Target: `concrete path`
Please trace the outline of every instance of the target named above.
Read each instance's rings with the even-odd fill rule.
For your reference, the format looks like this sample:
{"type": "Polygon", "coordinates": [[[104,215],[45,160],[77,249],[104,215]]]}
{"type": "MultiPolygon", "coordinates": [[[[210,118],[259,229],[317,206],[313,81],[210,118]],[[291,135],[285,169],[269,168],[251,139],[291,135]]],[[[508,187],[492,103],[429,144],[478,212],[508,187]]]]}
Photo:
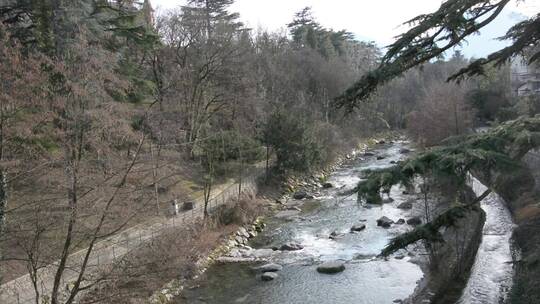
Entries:
{"type": "MultiPolygon", "coordinates": [[[[175,217],[164,218],[159,222],[150,224],[146,223],[136,225],[97,243],[90,256],[90,260],[85,277],[90,279],[102,266],[109,265],[135,248],[157,236],[167,228],[178,227],[202,219],[203,215],[204,201],[202,197],[195,200],[196,205],[195,209],[182,213],[175,217]]],[[[0,304],[25,304],[36,303],[34,288],[29,273],[0,286],[0,304]]],[[[83,249],[70,255],[67,264],[69,269],[65,271],[61,285],[64,291],[68,290],[70,283],[76,280],[80,267],[88,249],[83,249]]],[[[224,203],[231,198],[238,196],[238,183],[230,183],[226,185],[222,185],[212,192],[210,203],[210,208],[214,208],[224,203]]],[[[38,284],[41,295],[48,296],[52,290],[53,282],[58,263],[54,263],[38,271],[39,282],[38,284]]],[[[265,172],[258,168],[255,173],[244,179],[242,183],[242,192],[252,191],[256,190],[256,177],[265,172]]],[[[49,303],[43,297],[39,303],[49,303]]]]}

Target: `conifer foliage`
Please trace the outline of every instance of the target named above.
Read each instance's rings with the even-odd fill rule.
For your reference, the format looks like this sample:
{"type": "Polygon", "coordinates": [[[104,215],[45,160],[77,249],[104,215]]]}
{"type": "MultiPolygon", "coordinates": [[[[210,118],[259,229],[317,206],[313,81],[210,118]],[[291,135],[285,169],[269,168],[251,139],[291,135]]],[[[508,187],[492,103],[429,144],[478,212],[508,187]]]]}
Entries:
{"type": "MultiPolygon", "coordinates": [[[[504,123],[486,133],[469,135],[464,137],[448,139],[445,145],[433,148],[408,159],[392,167],[365,172],[365,179],[358,184],[357,188],[359,200],[374,203],[381,202],[381,193],[388,193],[394,185],[410,186],[417,177],[430,176],[439,180],[443,179],[450,180],[460,189],[465,190],[470,172],[477,172],[498,173],[499,177],[511,175],[520,165],[520,160],[527,152],[540,146],[540,115],[531,118],[523,117],[517,120],[504,123]]],[[[418,227],[414,230],[393,239],[382,252],[383,255],[388,255],[419,240],[436,241],[442,240],[439,233],[440,228],[452,226],[469,211],[474,210],[476,204],[486,197],[492,191],[489,189],[472,202],[462,202],[443,213],[430,222],[418,227]]],[[[460,200],[459,191],[456,195],[456,200],[460,200]]]]}
{"type": "MultiPolygon", "coordinates": [[[[443,55],[447,51],[462,44],[468,36],[476,33],[496,18],[510,2],[510,0],[446,0],[436,12],[417,16],[405,24],[412,26],[410,30],[399,36],[395,42],[390,45],[378,68],[362,76],[359,80],[336,99],[336,105],[351,111],[358,106],[360,102],[367,100],[371,97],[378,87],[397,77],[401,76],[406,71],[443,55]]],[[[449,78],[453,80],[460,80],[467,76],[482,75],[485,68],[492,64],[502,65],[514,56],[523,52],[529,47],[536,44],[540,39],[540,14],[513,26],[502,39],[513,41],[511,45],[483,58],[476,60],[449,78]]],[[[530,59],[530,63],[540,61],[540,53],[536,52],[530,59]]]]}

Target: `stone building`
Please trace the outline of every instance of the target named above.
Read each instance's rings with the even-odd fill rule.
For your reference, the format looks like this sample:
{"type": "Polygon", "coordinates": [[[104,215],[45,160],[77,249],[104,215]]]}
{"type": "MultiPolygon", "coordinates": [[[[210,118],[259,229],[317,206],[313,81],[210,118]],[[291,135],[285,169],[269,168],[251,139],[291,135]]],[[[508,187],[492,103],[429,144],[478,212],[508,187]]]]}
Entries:
{"type": "Polygon", "coordinates": [[[526,59],[520,56],[519,56],[512,60],[511,69],[511,78],[513,86],[514,92],[519,97],[535,95],[540,95],[540,67],[534,64],[532,65],[528,65],[526,59]]]}

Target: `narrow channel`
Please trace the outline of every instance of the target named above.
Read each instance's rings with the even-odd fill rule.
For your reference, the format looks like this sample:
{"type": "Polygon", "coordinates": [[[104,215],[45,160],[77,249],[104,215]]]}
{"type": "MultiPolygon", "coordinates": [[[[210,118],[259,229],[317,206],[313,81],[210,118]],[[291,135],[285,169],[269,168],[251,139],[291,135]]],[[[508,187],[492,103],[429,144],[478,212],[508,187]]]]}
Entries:
{"type": "MultiPolygon", "coordinates": [[[[492,193],[480,203],[486,214],[486,221],[484,225],[482,239],[468,282],[458,303],[461,304],[489,304],[504,303],[511,286],[513,273],[512,266],[511,238],[512,234],[513,226],[511,215],[505,204],[504,200],[496,193],[492,193]]],[[[487,189],[481,182],[473,177],[472,184],[474,192],[479,195],[487,189]]]]}

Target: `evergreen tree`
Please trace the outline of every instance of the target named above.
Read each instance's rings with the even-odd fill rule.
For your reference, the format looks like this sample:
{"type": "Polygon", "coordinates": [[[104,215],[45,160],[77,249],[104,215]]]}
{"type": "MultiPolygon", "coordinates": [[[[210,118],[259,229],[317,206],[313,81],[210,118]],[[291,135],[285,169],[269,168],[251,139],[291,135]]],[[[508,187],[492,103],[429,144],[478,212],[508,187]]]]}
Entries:
{"type": "MultiPolygon", "coordinates": [[[[462,44],[467,37],[476,33],[497,18],[502,11],[512,1],[508,0],[495,1],[491,0],[446,0],[436,12],[420,15],[407,22],[412,28],[400,36],[394,43],[390,45],[378,68],[366,74],[358,81],[335,100],[337,106],[352,111],[362,101],[368,100],[380,85],[402,75],[405,71],[439,57],[449,50],[462,44]]],[[[536,15],[513,26],[502,39],[511,40],[512,44],[483,58],[476,60],[454,74],[448,80],[461,80],[466,76],[483,75],[486,67],[493,65],[501,66],[513,57],[523,52],[540,41],[540,15],[536,15]]],[[[529,63],[540,62],[540,50],[538,50],[529,58],[529,63]]]]}

